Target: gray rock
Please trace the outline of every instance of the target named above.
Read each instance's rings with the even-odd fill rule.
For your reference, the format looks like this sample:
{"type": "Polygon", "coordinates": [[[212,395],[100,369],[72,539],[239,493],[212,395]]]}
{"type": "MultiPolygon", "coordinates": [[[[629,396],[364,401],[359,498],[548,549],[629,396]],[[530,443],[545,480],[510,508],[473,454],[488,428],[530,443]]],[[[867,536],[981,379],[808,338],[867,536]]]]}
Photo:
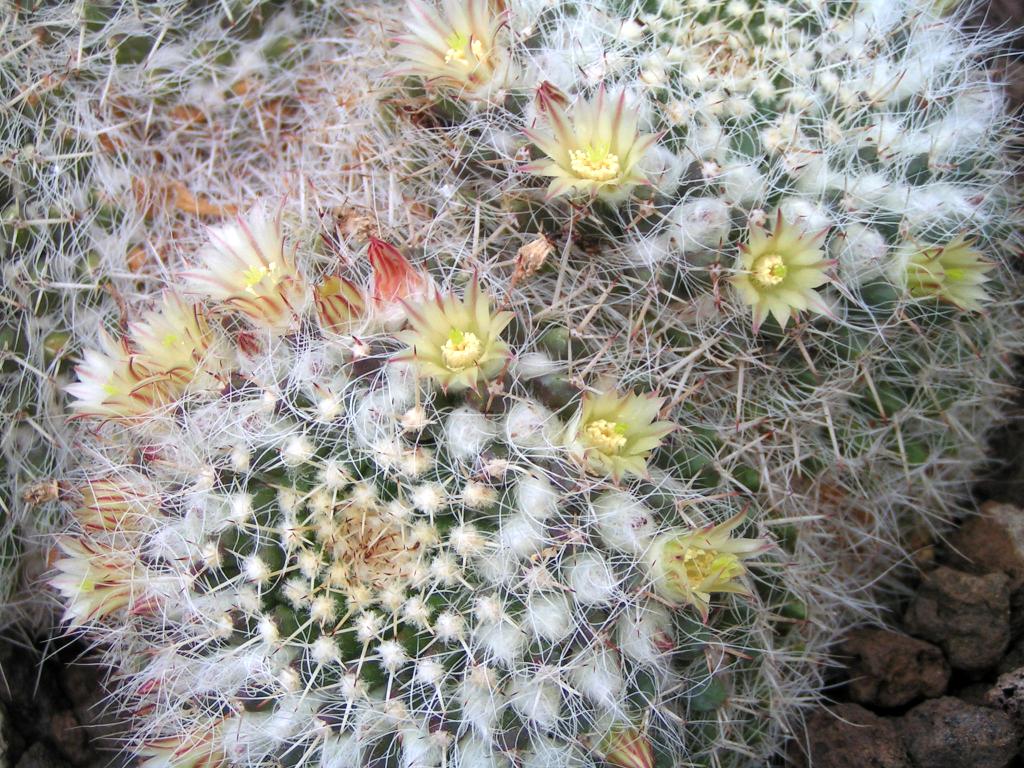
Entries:
{"type": "Polygon", "coordinates": [[[1010,717],[1018,726],[1024,724],[1024,666],[1016,670],[1000,675],[994,686],[987,691],[985,698],[987,704],[1002,711],[1010,717]]]}
{"type": "Polygon", "coordinates": [[[70,768],[69,764],[48,746],[41,742],[37,742],[22,754],[22,755],[15,768],[70,768]]]}
{"type": "Polygon", "coordinates": [[[902,633],[881,629],[861,629],[848,633],[839,650],[850,657],[848,665],[850,679],[849,690],[851,698],[858,703],[887,708],[903,706],[917,699],[941,696],[945,692],[951,672],[940,647],[902,633]]]}
{"type": "Polygon", "coordinates": [[[1010,618],[1009,577],[1002,573],[974,575],[941,566],[924,576],[904,618],[904,623],[908,632],[937,644],[945,651],[947,659],[953,668],[969,671],[980,671],[996,666],[1007,648],[1010,638],[1010,618]]]}
{"type": "Polygon", "coordinates": [[[923,702],[908,712],[901,720],[901,733],[908,752],[916,768],[1005,768],[1015,756],[1018,746],[1018,734],[1009,717],[1001,711],[973,705],[952,697],[944,697],[923,702]]]}
{"type": "Polygon", "coordinates": [[[811,715],[807,724],[807,735],[808,747],[807,763],[814,768],[910,768],[909,759],[893,720],[877,716],[856,704],[848,703],[835,706],[832,711],[820,709],[811,715]]]}

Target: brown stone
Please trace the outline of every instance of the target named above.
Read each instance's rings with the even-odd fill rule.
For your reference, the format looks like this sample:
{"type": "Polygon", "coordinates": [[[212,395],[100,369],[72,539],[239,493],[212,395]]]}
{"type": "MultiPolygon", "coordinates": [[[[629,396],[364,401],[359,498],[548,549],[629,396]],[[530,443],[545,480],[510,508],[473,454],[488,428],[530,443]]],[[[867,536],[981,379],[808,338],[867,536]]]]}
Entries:
{"type": "Polygon", "coordinates": [[[843,703],[829,710],[819,709],[811,715],[807,724],[808,765],[814,768],[910,768],[910,762],[893,720],[877,716],[856,704],[843,703]]]}
{"type": "Polygon", "coordinates": [[[1024,633],[1024,510],[1014,505],[989,501],[982,506],[980,516],[968,520],[950,537],[948,560],[957,568],[974,573],[1005,573],[1009,579],[1011,610],[1011,632],[1014,636],[1024,633]]]}
{"type": "Polygon", "coordinates": [[[906,705],[917,699],[941,696],[945,692],[951,672],[940,647],[902,633],[881,629],[859,629],[848,634],[841,645],[841,653],[849,656],[848,667],[850,679],[849,688],[850,697],[859,703],[888,708],[906,705]]]}
{"type": "Polygon", "coordinates": [[[1010,638],[1010,602],[1007,576],[1002,573],[974,575],[941,566],[924,576],[904,618],[905,628],[912,634],[937,644],[944,650],[951,667],[967,671],[980,671],[996,666],[1007,648],[1010,638]]]}
{"type": "Polygon", "coordinates": [[[996,709],[976,706],[952,697],[944,697],[923,702],[908,712],[901,720],[901,733],[908,752],[914,764],[918,768],[1005,768],[1015,756],[1018,745],[1017,733],[1009,717],[996,709]]]}
{"type": "Polygon", "coordinates": [[[982,506],[980,515],[969,519],[951,535],[949,543],[950,564],[959,569],[977,574],[1004,573],[1009,578],[1008,587],[1012,593],[1024,586],[1024,510],[1010,504],[987,502],[982,506]]]}

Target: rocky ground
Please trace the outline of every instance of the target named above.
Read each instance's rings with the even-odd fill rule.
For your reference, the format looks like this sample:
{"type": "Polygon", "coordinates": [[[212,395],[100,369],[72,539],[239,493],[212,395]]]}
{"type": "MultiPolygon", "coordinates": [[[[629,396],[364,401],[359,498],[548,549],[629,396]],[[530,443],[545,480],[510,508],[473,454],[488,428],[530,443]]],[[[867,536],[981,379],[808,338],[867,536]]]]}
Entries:
{"type": "Polygon", "coordinates": [[[807,730],[808,764],[816,768],[988,768],[1024,766],[1020,751],[1024,736],[1024,508],[991,501],[982,506],[982,516],[968,520],[944,543],[921,551],[915,588],[894,628],[858,628],[849,633],[838,650],[844,668],[835,693],[836,703],[811,715],[807,730]]]}
{"type": "Polygon", "coordinates": [[[58,645],[33,642],[24,638],[8,639],[0,643],[0,768],[113,768],[119,764],[114,743],[104,741],[108,728],[103,725],[100,711],[103,693],[99,671],[95,667],[77,661],[85,651],[76,643],[58,645]]]}

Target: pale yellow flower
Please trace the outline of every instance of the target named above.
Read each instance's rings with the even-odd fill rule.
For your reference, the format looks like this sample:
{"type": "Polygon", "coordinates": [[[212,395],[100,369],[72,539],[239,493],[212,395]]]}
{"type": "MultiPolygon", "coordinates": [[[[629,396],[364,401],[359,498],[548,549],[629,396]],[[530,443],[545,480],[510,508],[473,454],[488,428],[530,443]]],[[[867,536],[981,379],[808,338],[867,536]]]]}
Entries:
{"type": "Polygon", "coordinates": [[[446,390],[457,391],[476,388],[479,381],[495,378],[505,366],[509,349],[500,334],[513,318],[512,313],[505,311],[491,313],[489,298],[481,292],[475,278],[468,287],[462,301],[453,295],[444,297],[438,296],[422,303],[405,305],[411,327],[396,334],[396,338],[408,345],[408,350],[393,359],[413,362],[420,373],[435,380],[446,390]]]}
{"type": "Polygon", "coordinates": [[[511,59],[501,40],[503,28],[507,25],[507,12],[496,12],[489,0],[445,0],[440,12],[416,0],[408,0],[407,34],[396,38],[395,54],[408,62],[392,74],[423,77],[428,86],[442,87],[468,99],[485,98],[509,84],[512,74],[511,59]]]}
{"type": "Polygon", "coordinates": [[[982,311],[984,303],[990,298],[984,284],[991,280],[989,274],[996,266],[984,258],[964,235],[960,235],[946,245],[929,245],[923,246],[907,243],[897,251],[890,273],[894,281],[903,286],[913,298],[935,298],[949,303],[965,311],[982,311]]]}
{"type": "Polygon", "coordinates": [[[235,223],[210,229],[209,244],[198,254],[203,266],[183,274],[192,290],[243,314],[254,324],[276,333],[285,333],[293,329],[306,297],[306,286],[293,260],[286,252],[279,219],[267,217],[258,207],[235,223]]]}
{"type": "Polygon", "coordinates": [[[315,289],[314,300],[317,315],[321,328],[332,333],[345,333],[350,331],[360,323],[365,316],[366,304],[364,295],[357,285],[343,277],[334,275],[325,278],[315,289]]]}
{"type": "Polygon", "coordinates": [[[226,363],[218,346],[218,338],[210,327],[201,307],[187,302],[175,293],[166,293],[160,309],[146,313],[141,320],[129,326],[129,337],[138,361],[148,370],[166,375],[169,380],[183,389],[197,379],[201,385],[209,385],[226,369],[226,363]]]}
{"type": "MultiPolygon", "coordinates": [[[[548,197],[571,194],[614,201],[625,199],[637,185],[649,184],[640,162],[657,140],[657,135],[640,133],[636,110],[627,107],[624,92],[616,97],[608,96],[603,86],[592,101],[582,101],[573,107],[570,115],[555,98],[542,98],[542,104],[547,115],[550,131],[530,129],[524,132],[548,158],[524,166],[523,170],[552,178],[548,190],[548,197]]],[[[548,92],[540,89],[542,95],[548,92]]]]}
{"type": "Polygon", "coordinates": [[[144,416],[164,407],[174,400],[176,387],[164,373],[149,367],[130,351],[125,340],[115,341],[103,332],[100,337],[100,349],[88,349],[83,352],[83,359],[75,369],[78,381],[67,386],[66,390],[73,399],[70,407],[80,416],[129,420],[144,416]]]}
{"type": "Polygon", "coordinates": [[[64,619],[72,626],[81,626],[128,611],[139,613],[149,612],[156,605],[146,600],[144,584],[145,575],[144,570],[134,554],[105,546],[82,537],[66,536],[60,538],[57,543],[60,555],[54,564],[55,573],[49,581],[64,598],[66,605],[64,619]]]}
{"type": "Polygon", "coordinates": [[[610,475],[617,481],[626,475],[645,476],[649,455],[675,427],[669,422],[656,420],[665,399],[648,394],[637,395],[631,392],[625,395],[610,391],[598,394],[585,393],[578,411],[566,426],[565,441],[570,453],[587,472],[596,475],[610,475]]]}
{"type": "Polygon", "coordinates": [[[222,741],[219,724],[211,724],[196,732],[183,732],[176,735],[147,740],[139,749],[137,753],[141,759],[140,768],[221,768],[229,763],[222,741]]]}
{"type": "Polygon", "coordinates": [[[742,512],[721,524],[696,531],[667,531],[656,538],[646,557],[655,590],[661,597],[672,602],[693,605],[700,611],[703,621],[708,619],[711,593],[726,593],[749,594],[742,582],[746,570],[743,561],[755,556],[770,546],[770,542],[764,539],[732,538],[730,533],[744,521],[746,515],[742,512]]]}
{"type": "Polygon", "coordinates": [[[160,517],[159,505],[156,492],[145,477],[133,472],[122,475],[90,479],[77,489],[81,499],[73,514],[86,532],[92,534],[103,533],[134,534],[149,528],[152,523],[160,517]]]}
{"type": "Polygon", "coordinates": [[[769,315],[773,316],[781,328],[785,328],[789,319],[794,313],[805,310],[828,314],[828,309],[816,289],[830,280],[826,273],[832,262],[824,257],[822,246],[826,234],[807,235],[798,228],[785,222],[779,213],[773,231],[769,233],[760,227],[752,227],[747,244],[742,245],[736,273],[729,279],[742,301],[753,309],[753,324],[755,333],[769,315]]]}

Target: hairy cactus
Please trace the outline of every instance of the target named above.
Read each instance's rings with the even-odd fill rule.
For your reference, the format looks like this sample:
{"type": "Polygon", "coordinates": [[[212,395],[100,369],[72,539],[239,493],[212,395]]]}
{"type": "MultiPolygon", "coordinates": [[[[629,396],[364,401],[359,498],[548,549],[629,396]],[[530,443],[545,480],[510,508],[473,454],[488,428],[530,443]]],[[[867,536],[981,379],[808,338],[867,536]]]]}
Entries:
{"type": "Polygon", "coordinates": [[[146,766],[354,766],[569,766],[601,762],[617,766],[701,764],[728,743],[733,751],[717,765],[773,753],[788,705],[785,692],[814,674],[818,629],[793,626],[820,587],[820,578],[781,549],[748,499],[696,490],[673,471],[672,424],[659,419],[665,398],[613,389],[605,380],[579,394],[551,389],[558,363],[537,349],[528,323],[496,304],[474,275],[457,275],[444,291],[383,240],[369,246],[373,273],[312,274],[300,268],[275,219],[260,212],[212,231],[208,245],[196,254],[187,277],[208,300],[196,304],[172,292],[129,324],[126,334],[86,353],[70,392],[82,423],[77,480],[63,488],[75,525],[59,539],[51,582],[63,598],[66,622],[100,642],[117,679],[114,693],[133,721],[131,748],[146,766]]]}
{"type": "Polygon", "coordinates": [[[996,33],[962,30],[956,5],[910,0],[857,2],[705,0],[524,3],[447,2],[432,12],[411,0],[412,14],[385,22],[405,31],[404,43],[386,54],[398,63],[382,82],[378,124],[389,138],[388,157],[406,169],[407,196],[434,207],[437,238],[476,241],[482,268],[513,283],[513,303],[544,307],[543,319],[563,331],[567,353],[583,370],[593,363],[631,368],[641,358],[650,376],[688,394],[678,415],[700,480],[731,489],[758,488],[765,506],[825,517],[850,540],[892,557],[906,528],[949,518],[981,449],[979,438],[1001,411],[1008,354],[1020,348],[1016,281],[1008,267],[1020,221],[1009,144],[1014,120],[1004,113],[1001,89],[984,67],[1002,41],[996,33]],[[463,38],[478,42],[477,60],[507,62],[501,68],[469,67],[465,76],[490,75],[472,87],[410,48],[410,37],[426,47],[439,27],[452,31],[452,51],[463,38]],[[489,36],[463,29],[470,8],[480,24],[489,36]]]}
{"type": "Polygon", "coordinates": [[[40,623],[40,602],[29,589],[13,594],[38,571],[39,535],[59,525],[55,479],[69,463],[64,387],[82,331],[118,315],[118,304],[150,289],[148,277],[165,269],[168,236],[195,228],[201,218],[218,217],[233,210],[195,180],[196,171],[229,139],[237,151],[287,130],[289,110],[271,82],[264,91],[262,76],[270,64],[282,70],[299,59],[295,46],[299,21],[278,3],[246,2],[206,6],[159,2],[135,9],[115,2],[19,3],[4,11],[0,87],[3,94],[0,177],[0,426],[0,627],[17,618],[40,623]],[[223,127],[239,113],[232,100],[246,93],[252,122],[236,122],[233,136],[223,127]]]}
{"type": "Polygon", "coordinates": [[[956,4],[908,0],[745,2],[741,0],[415,0],[410,4],[181,4],[166,0],[139,7],[53,2],[19,25],[0,74],[17,92],[2,149],[13,204],[5,208],[4,362],[5,454],[18,494],[70,511],[51,575],[70,625],[97,643],[128,724],[128,748],[149,768],[245,766],[761,765],[820,686],[819,659],[850,610],[875,611],[870,585],[916,532],[951,515],[987,428],[1001,413],[1006,357],[1019,349],[1018,286],[1007,266],[1020,216],[1000,87],[984,67],[1002,43],[997,34],[962,30],[956,4]],[[59,395],[73,354],[81,361],[68,392],[75,417],[68,432],[59,395]],[[257,197],[270,207],[236,218],[257,197]]]}

